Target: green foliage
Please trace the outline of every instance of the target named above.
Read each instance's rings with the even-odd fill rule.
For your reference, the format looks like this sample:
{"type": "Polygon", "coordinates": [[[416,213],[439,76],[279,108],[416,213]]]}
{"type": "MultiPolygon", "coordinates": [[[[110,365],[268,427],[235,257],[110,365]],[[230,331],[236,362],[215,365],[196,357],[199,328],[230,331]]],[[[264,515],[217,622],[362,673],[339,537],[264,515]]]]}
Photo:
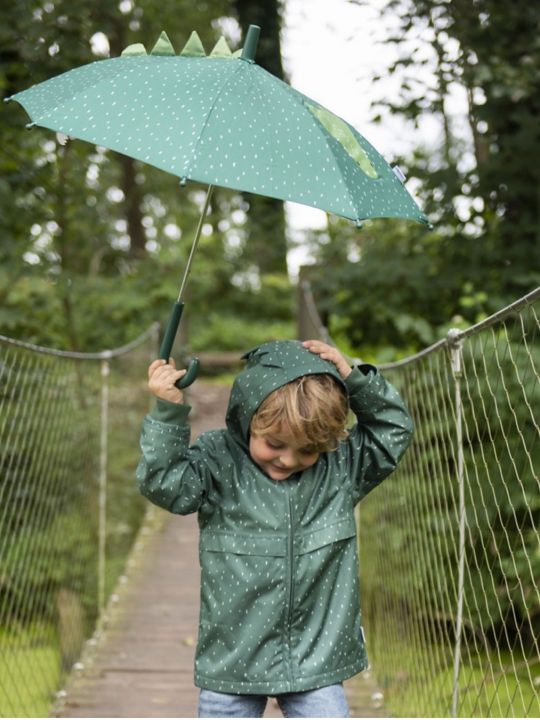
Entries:
{"type": "Polygon", "coordinates": [[[270,322],[263,324],[250,320],[246,320],[233,315],[225,316],[221,314],[213,313],[206,317],[204,322],[193,329],[193,340],[192,347],[194,351],[211,351],[217,348],[233,351],[241,349],[247,350],[256,345],[275,339],[292,339],[295,335],[295,325],[291,322],[270,322]]]}
{"type": "MultiPolygon", "coordinates": [[[[71,337],[76,337],[78,349],[89,352],[120,346],[131,340],[157,320],[164,326],[177,293],[182,262],[179,257],[175,268],[172,261],[165,266],[156,257],[136,263],[131,272],[121,277],[101,275],[78,277],[62,290],[68,293],[71,312],[71,324],[67,327],[64,301],[60,296],[60,282],[42,277],[35,271],[32,278],[24,275],[10,285],[8,275],[0,273],[0,283],[4,280],[9,289],[5,305],[0,311],[4,334],[14,337],[23,335],[25,340],[36,344],[57,347],[69,346],[71,337]]],[[[239,349],[253,345],[265,330],[274,334],[283,334],[272,328],[273,323],[286,323],[290,337],[294,336],[293,317],[293,296],[287,275],[268,275],[260,278],[254,273],[255,287],[246,282],[239,286],[233,283],[221,264],[208,257],[206,246],[201,249],[189,287],[182,327],[189,331],[190,345],[199,350],[239,349]],[[245,329],[236,337],[239,326],[245,329]]]]}
{"type": "Polygon", "coordinates": [[[379,123],[392,115],[398,116],[405,128],[421,127],[426,118],[440,122],[440,140],[419,146],[408,156],[396,159],[436,228],[432,231],[389,221],[367,223],[361,232],[341,220],[330,222],[328,231],[314,238],[321,270],[316,289],[316,299],[324,309],[331,329],[365,356],[366,351],[383,358],[403,355],[439,339],[451,324],[471,324],[531,290],[540,283],[540,201],[537,190],[540,183],[540,137],[535,130],[540,109],[540,63],[536,27],[540,18],[540,6],[522,0],[509,4],[492,1],[465,4],[440,0],[393,0],[385,4],[380,21],[384,24],[388,16],[397,27],[385,39],[395,60],[374,82],[374,97],[380,80],[390,74],[399,90],[373,104],[379,123]],[[458,110],[449,94],[460,88],[467,101],[465,108],[458,110]]]}
{"type": "Polygon", "coordinates": [[[44,621],[55,622],[57,609],[57,593],[60,588],[66,587],[79,596],[85,609],[88,624],[86,632],[90,630],[97,615],[96,596],[97,582],[95,556],[96,537],[95,528],[95,518],[88,518],[86,510],[73,510],[68,514],[56,514],[49,523],[26,527],[10,537],[7,549],[3,557],[3,588],[0,597],[0,605],[12,607],[13,616],[4,617],[7,626],[14,624],[26,625],[37,617],[44,621]],[[21,565],[22,559],[32,560],[28,566],[21,565]],[[29,594],[34,601],[28,603],[29,594]]]}
{"type": "Polygon", "coordinates": [[[352,346],[360,349],[363,358],[372,350],[389,346],[408,350],[425,346],[432,343],[455,309],[455,294],[465,282],[464,278],[445,271],[439,243],[421,228],[412,228],[399,223],[374,223],[361,232],[336,220],[332,225],[332,231],[337,237],[322,243],[320,249],[320,261],[325,270],[321,277],[314,276],[313,288],[318,307],[328,315],[331,334],[345,335],[352,346]],[[346,254],[359,260],[343,259],[332,254],[337,243],[343,246],[346,254]],[[432,302],[435,294],[438,303],[432,302]]]}

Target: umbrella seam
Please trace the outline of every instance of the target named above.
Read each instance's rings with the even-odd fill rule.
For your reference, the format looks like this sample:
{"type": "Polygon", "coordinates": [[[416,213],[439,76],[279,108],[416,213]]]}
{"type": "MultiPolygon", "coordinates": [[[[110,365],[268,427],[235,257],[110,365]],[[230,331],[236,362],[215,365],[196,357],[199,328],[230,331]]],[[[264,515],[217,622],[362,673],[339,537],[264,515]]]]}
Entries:
{"type": "MultiPolygon", "coordinates": [[[[291,94],[294,99],[294,101],[301,105],[304,110],[309,113],[310,117],[315,123],[319,133],[322,135],[325,142],[335,160],[339,171],[338,158],[329,142],[323,127],[319,120],[313,115],[306,106],[304,99],[314,102],[295,89],[288,83],[283,82],[292,92],[291,94]]],[[[359,213],[350,191],[340,171],[339,176],[344,186],[353,212],[356,220],[365,218],[359,218],[359,213]]],[[[274,78],[276,77],[260,66],[257,66],[260,70],[274,78]]]]}
{"type": "MultiPolygon", "coordinates": [[[[329,137],[321,123],[306,106],[306,105],[303,99],[299,100],[308,113],[309,112],[314,121],[319,132],[322,136],[333,157],[335,158],[336,164],[339,171],[339,158],[335,152],[334,149],[329,141],[329,137]]],[[[359,218],[359,212],[348,185],[345,181],[341,172],[339,174],[344,186],[352,208],[356,216],[355,220],[361,220],[365,218],[359,218]]]]}
{"type": "Polygon", "coordinates": [[[191,174],[196,154],[203,135],[208,125],[210,117],[214,110],[218,101],[226,87],[241,70],[242,66],[239,64],[236,70],[228,76],[218,91],[215,95],[214,100],[205,118],[205,120],[201,130],[198,135],[197,141],[193,150],[187,169],[183,172],[181,177],[187,177],[191,174]]]}
{"type": "MultiPolygon", "coordinates": [[[[61,108],[67,100],[71,100],[72,98],[65,98],[60,101],[51,109],[47,109],[47,111],[35,120],[33,124],[49,129],[51,129],[41,125],[40,120],[46,120],[61,108]]],[[[21,101],[17,99],[17,96],[30,90],[36,86],[31,86],[31,87],[19,92],[11,97],[22,106],[32,121],[34,118],[30,112],[21,101]]],[[[103,61],[96,60],[74,69],[68,72],[73,72],[78,70],[82,70],[88,66],[95,65],[100,62],[105,62],[108,60],[116,60],[120,58],[108,58],[103,61]]],[[[93,90],[104,79],[99,77],[91,86],[93,90]]],[[[48,78],[44,82],[49,82],[61,77],[64,73],[48,78]]],[[[88,88],[82,88],[80,92],[85,92],[88,88]]],[[[60,131],[51,130],[54,132],[62,132],[60,131]]],[[[79,93],[79,88],[76,92],[79,93]]]]}
{"type": "MultiPolygon", "coordinates": [[[[293,96],[298,103],[301,104],[305,111],[309,113],[310,116],[315,123],[320,135],[321,135],[335,160],[339,171],[339,159],[334,150],[329,142],[329,139],[321,123],[306,106],[305,100],[303,95],[290,86],[293,91],[293,96]]],[[[350,204],[355,215],[355,219],[360,220],[365,219],[359,217],[358,207],[354,201],[348,186],[344,179],[340,171],[339,175],[345,188],[347,195],[349,198],[350,204]]]]}

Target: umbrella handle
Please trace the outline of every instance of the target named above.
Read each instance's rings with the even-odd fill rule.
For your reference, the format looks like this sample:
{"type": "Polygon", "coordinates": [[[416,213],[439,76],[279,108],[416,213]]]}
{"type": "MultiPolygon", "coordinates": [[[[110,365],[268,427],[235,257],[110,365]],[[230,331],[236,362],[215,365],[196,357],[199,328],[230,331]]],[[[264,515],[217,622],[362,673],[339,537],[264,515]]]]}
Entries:
{"type": "MultiPolygon", "coordinates": [[[[159,352],[159,358],[168,361],[184,308],[184,303],[179,300],[174,302],[164,336],[162,340],[159,352]]],[[[197,377],[200,364],[199,358],[194,358],[188,363],[187,373],[183,377],[176,381],[175,386],[180,389],[187,387],[193,383],[197,377]]]]}

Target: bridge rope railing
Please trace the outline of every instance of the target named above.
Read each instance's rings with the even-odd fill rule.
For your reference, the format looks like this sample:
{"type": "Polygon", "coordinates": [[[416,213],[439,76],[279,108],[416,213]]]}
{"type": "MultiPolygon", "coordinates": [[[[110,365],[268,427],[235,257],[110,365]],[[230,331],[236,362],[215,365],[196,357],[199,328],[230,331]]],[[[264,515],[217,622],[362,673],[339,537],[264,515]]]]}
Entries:
{"type": "Polygon", "coordinates": [[[158,325],[154,325],[128,345],[94,354],[51,350],[0,335],[0,717],[47,716],[59,688],[97,626],[106,603],[123,568],[143,516],[145,506],[132,480],[137,459],[140,422],[149,405],[144,380],[148,363],[157,354],[158,325]]]}
{"type": "MultiPolygon", "coordinates": [[[[379,367],[404,395],[416,425],[413,443],[395,474],[359,506],[360,573],[368,652],[388,712],[398,716],[435,717],[540,717],[540,481],[538,475],[540,452],[538,413],[540,406],[540,355],[538,310],[540,287],[465,331],[451,330],[445,338],[413,356],[379,367]]],[[[304,316],[300,323],[304,334],[332,341],[320,318],[307,282],[301,290],[304,316]]]]}

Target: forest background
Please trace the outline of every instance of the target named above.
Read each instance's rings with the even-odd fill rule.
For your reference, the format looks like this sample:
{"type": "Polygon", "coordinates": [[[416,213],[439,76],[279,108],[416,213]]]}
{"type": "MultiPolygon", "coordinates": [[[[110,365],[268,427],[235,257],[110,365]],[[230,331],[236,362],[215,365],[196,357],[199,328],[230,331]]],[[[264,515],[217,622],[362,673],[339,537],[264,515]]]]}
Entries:
{"type": "MultiPolygon", "coordinates": [[[[287,267],[287,253],[301,245],[310,264],[301,273],[311,280],[317,305],[341,350],[378,363],[408,355],[444,336],[449,328],[472,324],[534,289],[540,277],[540,3],[520,0],[348,0],[349,11],[380,7],[378,53],[367,95],[349,78],[358,103],[371,104],[371,127],[398,127],[417,142],[395,158],[435,229],[393,220],[368,221],[360,231],[351,222],[328,215],[326,227],[292,232],[280,201],[216,188],[189,284],[183,331],[192,350],[243,350],[269,339],[296,336],[296,280],[287,267]],[[421,136],[427,120],[439,130],[436,139],[421,136]]],[[[63,145],[55,134],[39,128],[25,131],[26,115],[16,103],[0,103],[0,334],[54,348],[92,352],[128,343],[156,320],[165,321],[174,301],[206,190],[127,157],[75,140],[63,145]]],[[[22,362],[16,382],[5,372],[2,494],[5,546],[9,548],[0,596],[5,652],[0,677],[9,677],[10,717],[47,715],[62,669],[69,670],[84,638],[69,635],[60,621],[66,596],[84,619],[84,636],[91,634],[99,608],[97,588],[97,484],[87,480],[97,476],[101,375],[63,370],[56,385],[48,366],[22,362]],[[43,687],[27,700],[41,653],[43,687]]],[[[477,468],[497,468],[502,485],[490,496],[491,478],[480,471],[483,510],[470,555],[480,568],[468,577],[467,597],[482,597],[476,586],[497,590],[469,618],[472,638],[483,637],[508,666],[515,655],[525,678],[517,678],[526,701],[536,693],[525,674],[537,650],[538,624],[538,481],[532,470],[538,460],[537,428],[528,413],[534,402],[520,382],[538,362],[533,323],[516,326],[519,334],[469,344],[471,358],[483,363],[485,350],[500,399],[496,418],[506,433],[518,428],[520,440],[502,461],[499,452],[508,442],[493,443],[488,416],[476,427],[472,400],[464,411],[464,427],[473,429],[464,469],[473,479],[477,468]]],[[[120,52],[135,41],[151,47],[164,29],[178,52],[196,29],[209,53],[222,33],[235,50],[250,22],[262,27],[256,62],[281,78],[284,74],[281,52],[283,16],[289,0],[18,0],[0,5],[0,84],[3,98],[72,68],[120,52]]],[[[424,411],[422,383],[412,382],[410,410],[419,423],[415,456],[424,462],[410,474],[420,489],[409,504],[421,519],[400,528],[403,494],[386,495],[382,522],[373,514],[372,527],[393,529],[384,565],[395,583],[385,589],[369,546],[362,567],[377,608],[384,589],[406,618],[442,616],[444,598],[453,597],[454,575],[448,570],[432,584],[432,568],[456,568],[456,523],[440,507],[453,507],[454,485],[438,467],[453,469],[453,449],[445,426],[424,411]],[[415,553],[417,538],[433,539],[426,549],[415,553]],[[408,564],[396,547],[409,551],[408,564]]],[[[147,407],[147,396],[132,391],[141,376],[130,377],[127,359],[112,369],[107,509],[106,596],[114,586],[143,515],[143,506],[132,481],[141,418],[147,407]]],[[[448,405],[448,391],[427,368],[424,386],[437,409],[448,405]]],[[[409,666],[418,670],[422,696],[436,697],[421,669],[433,665],[429,653],[423,667],[416,654],[409,666]]],[[[413,704],[393,714],[422,714],[413,704]]],[[[524,707],[515,705],[505,714],[522,717],[524,707]]],[[[327,52],[327,72],[332,77],[336,66],[327,52]]],[[[492,393],[488,378],[475,392],[492,393]]],[[[388,650],[407,661],[409,651],[388,650]]],[[[370,619],[374,638],[379,635],[375,618],[370,619]]],[[[468,517],[477,498],[472,488],[468,517]]],[[[453,627],[453,607],[444,622],[453,627]]],[[[425,717],[445,711],[429,707],[425,717]]],[[[371,128],[357,127],[369,140],[371,128]]],[[[351,32],[347,42],[361,48],[351,32]]],[[[442,685],[449,688],[450,668],[442,685]]],[[[330,20],[335,3],[328,0],[330,20]]]]}
{"type": "MultiPolygon", "coordinates": [[[[379,21],[388,28],[372,80],[372,123],[384,123],[393,115],[413,130],[428,115],[439,121],[440,135],[437,147],[421,143],[405,156],[386,159],[399,163],[435,230],[393,220],[369,221],[360,232],[351,222],[328,216],[327,228],[290,233],[281,201],[217,189],[205,226],[188,292],[184,334],[193,350],[244,349],[265,339],[295,337],[295,281],[287,272],[287,249],[302,242],[316,262],[307,269],[318,305],[334,338],[345,351],[379,362],[404,356],[442,337],[450,326],[467,326],[525,294],[538,284],[540,263],[540,5],[522,0],[507,4],[496,0],[384,0],[379,21]],[[457,123],[453,90],[458,86],[468,102],[457,123]],[[386,79],[393,78],[392,95],[385,94],[386,79]]],[[[37,128],[25,132],[26,115],[16,104],[0,104],[0,333],[57,349],[94,351],[127,343],[157,319],[164,321],[175,296],[204,197],[204,188],[191,184],[182,189],[175,177],[121,155],[77,141],[62,145],[54,134],[37,128]]],[[[208,52],[222,34],[234,50],[250,22],[263,27],[256,62],[279,77],[284,77],[280,43],[284,1],[208,0],[194,4],[185,0],[19,0],[0,8],[0,81],[4,97],[79,65],[108,56],[92,39],[99,33],[106,37],[110,56],[118,56],[126,45],[137,41],[151,47],[164,28],[178,51],[196,28],[208,52]]],[[[370,3],[350,0],[351,7],[370,3]]]]}

